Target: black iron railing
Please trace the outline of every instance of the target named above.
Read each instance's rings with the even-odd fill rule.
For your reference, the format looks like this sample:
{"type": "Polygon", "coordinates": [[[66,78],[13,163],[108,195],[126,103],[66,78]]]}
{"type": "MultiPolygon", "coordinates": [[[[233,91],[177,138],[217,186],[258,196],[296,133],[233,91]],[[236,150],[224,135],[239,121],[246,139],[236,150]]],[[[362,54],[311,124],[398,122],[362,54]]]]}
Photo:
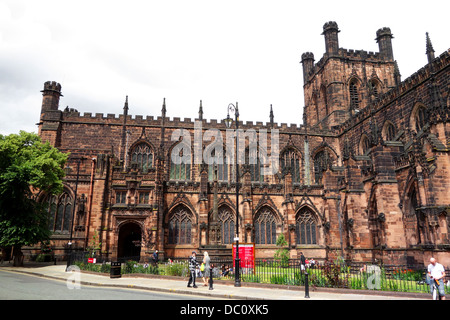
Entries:
{"type": "MultiPolygon", "coordinates": [[[[284,285],[293,285],[304,286],[307,272],[308,285],[314,287],[323,287],[405,292],[429,293],[429,286],[426,282],[426,267],[419,266],[380,265],[357,263],[339,263],[324,261],[314,265],[309,264],[302,267],[299,259],[291,259],[283,261],[272,259],[257,259],[253,261],[241,260],[240,277],[242,282],[266,283],[284,285]]],[[[160,262],[156,265],[139,263],[135,261],[135,257],[126,257],[119,259],[122,264],[122,273],[141,273],[188,277],[188,258],[172,258],[160,262]]],[[[112,260],[99,257],[92,257],[82,252],[73,252],[71,258],[71,263],[93,271],[110,272],[107,270],[112,260]],[[96,258],[95,263],[89,263],[88,258],[96,258]]],[[[214,280],[235,280],[234,265],[234,259],[211,259],[214,280]]],[[[447,266],[445,284],[450,279],[450,271],[447,266]]],[[[446,285],[446,292],[450,294],[450,287],[446,285]]],[[[198,262],[201,263],[202,258],[198,256],[198,262]]],[[[197,276],[202,277],[201,272],[197,276]]]]}

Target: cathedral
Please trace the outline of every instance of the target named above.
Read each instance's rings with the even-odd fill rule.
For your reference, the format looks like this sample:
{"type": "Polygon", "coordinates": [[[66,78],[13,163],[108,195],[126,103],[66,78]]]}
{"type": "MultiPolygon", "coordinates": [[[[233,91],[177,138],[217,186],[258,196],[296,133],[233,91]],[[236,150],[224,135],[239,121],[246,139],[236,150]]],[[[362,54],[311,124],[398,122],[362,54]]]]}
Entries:
{"type": "MultiPolygon", "coordinates": [[[[283,234],[292,259],[301,254],[319,261],[341,256],[347,260],[362,262],[380,261],[391,264],[423,264],[433,255],[443,264],[450,264],[450,112],[450,49],[436,57],[429,37],[426,33],[426,65],[402,82],[392,44],[393,36],[389,28],[381,28],[376,33],[379,52],[345,49],[339,46],[339,26],[333,21],[323,24],[325,52],[318,62],[310,51],[302,54],[304,101],[303,124],[275,124],[272,107],[268,111],[268,123],[233,121],[231,128],[248,135],[236,146],[236,160],[209,162],[193,158],[206,153],[219,158],[214,152],[230,130],[225,120],[204,120],[201,100],[197,119],[166,118],[166,100],[162,101],[161,115],[155,116],[130,115],[127,97],[121,115],[81,112],[71,108],[60,109],[61,84],[51,81],[44,83],[39,129],[40,138],[69,155],[63,193],[59,195],[38,194],[39,201],[47,203],[50,214],[51,245],[56,255],[64,260],[69,249],[82,250],[95,248],[97,254],[112,260],[131,257],[140,261],[148,261],[156,249],[161,258],[188,257],[192,251],[210,251],[219,256],[231,258],[231,249],[234,242],[254,244],[256,258],[272,258],[277,248],[276,241],[283,234]],[[260,159],[277,153],[275,165],[260,159]],[[255,132],[266,139],[253,140],[247,137],[255,132]],[[216,133],[215,139],[209,138],[211,130],[216,133]],[[238,153],[244,161],[236,161],[238,153]]],[[[23,250],[30,255],[40,251],[37,245],[23,250]]],[[[231,111],[237,115],[238,105],[230,104],[231,111]]]]}

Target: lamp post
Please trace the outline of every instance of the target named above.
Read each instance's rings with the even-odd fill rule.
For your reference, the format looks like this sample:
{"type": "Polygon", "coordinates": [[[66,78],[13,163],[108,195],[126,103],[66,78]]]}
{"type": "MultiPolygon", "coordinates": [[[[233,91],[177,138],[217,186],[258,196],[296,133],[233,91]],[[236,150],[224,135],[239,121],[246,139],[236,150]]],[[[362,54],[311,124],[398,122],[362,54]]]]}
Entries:
{"type": "MultiPolygon", "coordinates": [[[[79,158],[75,158],[77,165],[76,183],[75,184],[74,198],[72,210],[72,215],[70,231],[70,236],[68,246],[69,244],[69,256],[67,260],[67,262],[66,271],[67,271],[72,261],[72,246],[73,232],[73,228],[77,198],[77,191],[79,179],[79,174],[81,161],[85,159],[81,157],[79,158]]],[[[70,167],[66,167],[66,176],[70,171],[70,167]]]]}
{"type": "Polygon", "coordinates": [[[233,121],[230,117],[230,111],[234,113],[235,117],[236,135],[235,165],[236,175],[236,188],[235,186],[236,194],[236,232],[235,239],[236,243],[235,256],[235,287],[241,287],[240,274],[240,270],[239,247],[239,176],[238,153],[238,135],[239,115],[238,104],[237,101],[235,106],[231,102],[228,106],[228,110],[227,117],[225,120],[226,128],[231,128],[231,124],[233,121]]]}

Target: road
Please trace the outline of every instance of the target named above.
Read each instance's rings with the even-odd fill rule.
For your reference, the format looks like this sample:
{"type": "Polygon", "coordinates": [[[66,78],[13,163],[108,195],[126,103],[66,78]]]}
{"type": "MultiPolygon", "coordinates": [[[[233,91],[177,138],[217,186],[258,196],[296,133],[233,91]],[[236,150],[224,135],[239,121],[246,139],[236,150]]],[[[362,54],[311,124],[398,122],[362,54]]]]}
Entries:
{"type": "MultiPolygon", "coordinates": [[[[0,270],[0,300],[202,300],[202,298],[197,296],[171,293],[157,292],[134,289],[128,289],[105,287],[100,288],[91,286],[81,285],[80,289],[69,289],[65,281],[48,279],[35,276],[0,270]]],[[[211,298],[205,297],[204,300],[211,300],[211,298]]]]}

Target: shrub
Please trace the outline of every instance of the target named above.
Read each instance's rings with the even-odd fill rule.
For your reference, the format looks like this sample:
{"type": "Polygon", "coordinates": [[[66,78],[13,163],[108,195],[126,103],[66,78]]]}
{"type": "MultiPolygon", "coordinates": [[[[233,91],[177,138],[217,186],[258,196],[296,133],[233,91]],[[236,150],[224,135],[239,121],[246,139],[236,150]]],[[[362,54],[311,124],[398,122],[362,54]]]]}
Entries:
{"type": "Polygon", "coordinates": [[[50,254],[38,254],[38,256],[36,258],[36,262],[49,262],[53,260],[53,256],[50,254]]]}
{"type": "Polygon", "coordinates": [[[417,271],[410,269],[395,269],[392,273],[393,278],[397,280],[419,281],[422,280],[423,276],[422,271],[417,271]]]}
{"type": "Polygon", "coordinates": [[[127,260],[125,263],[123,269],[122,267],[122,272],[125,273],[133,273],[134,266],[138,264],[136,261],[131,260],[127,260]]]}
{"type": "Polygon", "coordinates": [[[274,259],[278,262],[280,266],[284,267],[288,267],[289,263],[289,250],[283,247],[287,246],[288,244],[283,234],[281,234],[278,238],[276,242],[276,246],[280,248],[276,250],[274,257],[274,259]]]}
{"type": "Polygon", "coordinates": [[[342,266],[333,262],[327,262],[322,269],[326,282],[326,285],[330,287],[347,287],[347,277],[345,278],[341,278],[341,274],[342,266]]]}
{"type": "Polygon", "coordinates": [[[166,273],[167,275],[176,276],[182,276],[184,277],[187,273],[188,275],[188,266],[187,262],[175,262],[167,265],[166,266],[166,273]]]}
{"type": "Polygon", "coordinates": [[[123,273],[133,273],[154,274],[159,274],[159,271],[157,266],[149,265],[143,265],[138,263],[138,262],[131,260],[129,260],[125,262],[123,269],[123,273]]]}
{"type": "Polygon", "coordinates": [[[103,263],[100,268],[100,272],[105,273],[110,273],[111,269],[111,265],[109,264],[103,263]]]}

